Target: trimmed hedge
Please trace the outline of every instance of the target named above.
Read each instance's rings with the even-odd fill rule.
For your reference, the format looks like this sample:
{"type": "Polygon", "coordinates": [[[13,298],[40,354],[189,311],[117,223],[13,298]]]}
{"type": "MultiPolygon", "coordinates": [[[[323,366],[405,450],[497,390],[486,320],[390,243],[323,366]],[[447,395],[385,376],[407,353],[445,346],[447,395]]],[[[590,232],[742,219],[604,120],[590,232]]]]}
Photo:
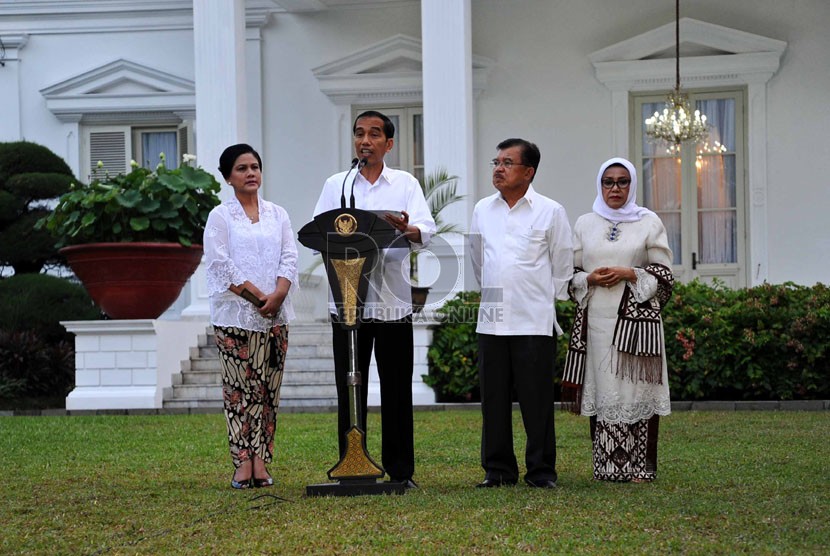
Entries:
{"type": "Polygon", "coordinates": [[[75,361],[74,352],[74,336],[66,331],[60,324],[60,320],[91,320],[101,318],[101,312],[94,305],[84,288],[67,280],[44,274],[20,274],[0,281],[0,399],[16,399],[22,396],[37,398],[64,397],[74,386],[75,361]]]}
{"type": "MultiPolygon", "coordinates": [[[[809,287],[788,283],[735,290],[694,281],[688,284],[676,284],[672,299],[663,314],[671,395],[674,400],[777,400],[830,398],[830,288],[822,284],[809,287]]],[[[478,388],[475,324],[479,298],[478,292],[461,292],[439,310],[443,322],[434,328],[433,341],[428,353],[429,375],[424,375],[425,382],[435,389],[437,396],[468,400],[478,388]]],[[[562,372],[575,305],[569,302],[556,302],[558,321],[566,333],[558,339],[556,369],[562,372]]]]}

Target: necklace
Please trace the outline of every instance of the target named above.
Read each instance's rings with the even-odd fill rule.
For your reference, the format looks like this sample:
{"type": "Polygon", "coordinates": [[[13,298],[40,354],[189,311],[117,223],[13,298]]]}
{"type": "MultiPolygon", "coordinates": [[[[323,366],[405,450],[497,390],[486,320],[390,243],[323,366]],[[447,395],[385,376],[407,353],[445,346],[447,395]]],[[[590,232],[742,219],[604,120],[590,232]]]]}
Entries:
{"type": "Polygon", "coordinates": [[[616,222],[611,225],[606,235],[607,241],[614,242],[618,240],[621,234],[621,230],[619,227],[620,223],[616,222]]]}

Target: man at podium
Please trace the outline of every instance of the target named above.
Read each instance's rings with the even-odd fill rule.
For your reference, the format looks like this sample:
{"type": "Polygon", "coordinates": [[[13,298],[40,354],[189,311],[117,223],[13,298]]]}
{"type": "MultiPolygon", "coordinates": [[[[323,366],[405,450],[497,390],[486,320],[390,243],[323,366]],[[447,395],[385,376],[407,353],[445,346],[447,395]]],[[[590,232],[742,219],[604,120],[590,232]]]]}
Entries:
{"type": "MultiPolygon", "coordinates": [[[[409,240],[410,246],[380,250],[376,265],[371,274],[361,325],[357,332],[358,354],[358,369],[364,379],[360,387],[362,422],[366,423],[369,363],[374,349],[380,383],[382,432],[382,465],[392,481],[404,483],[408,489],[418,487],[412,479],[414,471],[413,412],[412,405],[413,341],[411,286],[409,279],[409,252],[428,245],[436,226],[418,180],[409,173],[388,167],[383,160],[394,144],[394,125],[388,117],[378,111],[365,111],[357,117],[353,125],[353,139],[356,159],[349,171],[335,174],[326,181],[314,211],[314,216],[341,207],[341,196],[354,197],[354,208],[372,211],[388,211],[385,219],[409,240]]],[[[330,293],[329,309],[332,316],[332,326],[336,384],[338,396],[338,436],[340,456],[344,455],[346,448],[344,433],[350,428],[348,373],[348,333],[333,319],[337,312],[330,293]]]]}

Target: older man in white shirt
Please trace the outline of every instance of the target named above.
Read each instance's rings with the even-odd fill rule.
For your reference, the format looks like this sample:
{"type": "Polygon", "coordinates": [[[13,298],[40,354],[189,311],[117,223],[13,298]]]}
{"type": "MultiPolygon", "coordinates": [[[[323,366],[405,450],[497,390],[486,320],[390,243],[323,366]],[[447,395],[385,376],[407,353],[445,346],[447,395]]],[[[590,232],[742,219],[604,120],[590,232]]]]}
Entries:
{"type": "MultiPolygon", "coordinates": [[[[413,343],[411,288],[409,280],[409,248],[390,248],[382,251],[377,264],[370,277],[370,284],[364,305],[363,321],[358,331],[358,366],[362,376],[361,397],[362,422],[366,424],[366,405],[368,393],[368,372],[373,348],[380,382],[382,431],[382,465],[392,480],[404,483],[406,488],[417,487],[412,479],[414,468],[413,412],[412,403],[413,343]]],[[[414,248],[423,248],[435,232],[436,225],[417,179],[409,173],[387,167],[383,159],[394,143],[394,125],[384,114],[369,110],[357,116],[353,128],[355,155],[366,162],[354,180],[355,207],[360,209],[400,211],[400,215],[389,213],[385,219],[407,237],[414,248]]],[[[333,321],[332,325],[336,383],[338,394],[338,435],[341,458],[347,449],[344,433],[350,428],[347,376],[348,368],[348,333],[333,321]]],[[[315,215],[341,207],[341,191],[347,173],[341,172],[330,177],[326,182],[314,211],[315,215]]],[[[329,312],[334,315],[337,311],[332,301],[329,312]]],[[[344,194],[351,198],[351,187],[344,194]]]]}
{"type": "Polygon", "coordinates": [[[565,210],[559,203],[536,192],[532,185],[541,156],[535,144],[515,137],[499,143],[497,156],[493,161],[493,183],[498,192],[478,202],[474,210],[471,229],[471,255],[475,275],[482,288],[482,299],[478,319],[479,354],[478,358],[483,417],[481,459],[486,478],[478,487],[496,487],[517,484],[519,471],[513,447],[512,420],[512,393],[515,387],[527,436],[525,482],[531,487],[554,488],[557,480],[554,417],[554,390],[556,335],[562,332],[556,320],[555,299],[568,299],[567,286],[573,274],[572,234],[565,210]]]}

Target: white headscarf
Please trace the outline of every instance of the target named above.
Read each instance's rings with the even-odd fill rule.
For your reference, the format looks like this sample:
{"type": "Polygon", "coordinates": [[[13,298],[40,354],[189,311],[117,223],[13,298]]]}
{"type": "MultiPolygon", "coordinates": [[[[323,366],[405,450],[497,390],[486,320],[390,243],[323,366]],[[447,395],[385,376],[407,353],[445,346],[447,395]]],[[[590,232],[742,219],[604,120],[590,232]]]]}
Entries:
{"type": "Polygon", "coordinates": [[[628,160],[623,158],[616,157],[608,160],[600,167],[596,180],[597,196],[593,204],[593,211],[611,222],[632,222],[639,221],[646,214],[653,213],[648,209],[640,206],[636,204],[636,197],[638,180],[636,170],[633,164],[628,160]],[[603,175],[607,168],[615,164],[623,165],[628,171],[630,175],[631,181],[628,191],[628,196],[625,204],[618,209],[613,209],[608,206],[603,199],[601,182],[603,175]]]}

